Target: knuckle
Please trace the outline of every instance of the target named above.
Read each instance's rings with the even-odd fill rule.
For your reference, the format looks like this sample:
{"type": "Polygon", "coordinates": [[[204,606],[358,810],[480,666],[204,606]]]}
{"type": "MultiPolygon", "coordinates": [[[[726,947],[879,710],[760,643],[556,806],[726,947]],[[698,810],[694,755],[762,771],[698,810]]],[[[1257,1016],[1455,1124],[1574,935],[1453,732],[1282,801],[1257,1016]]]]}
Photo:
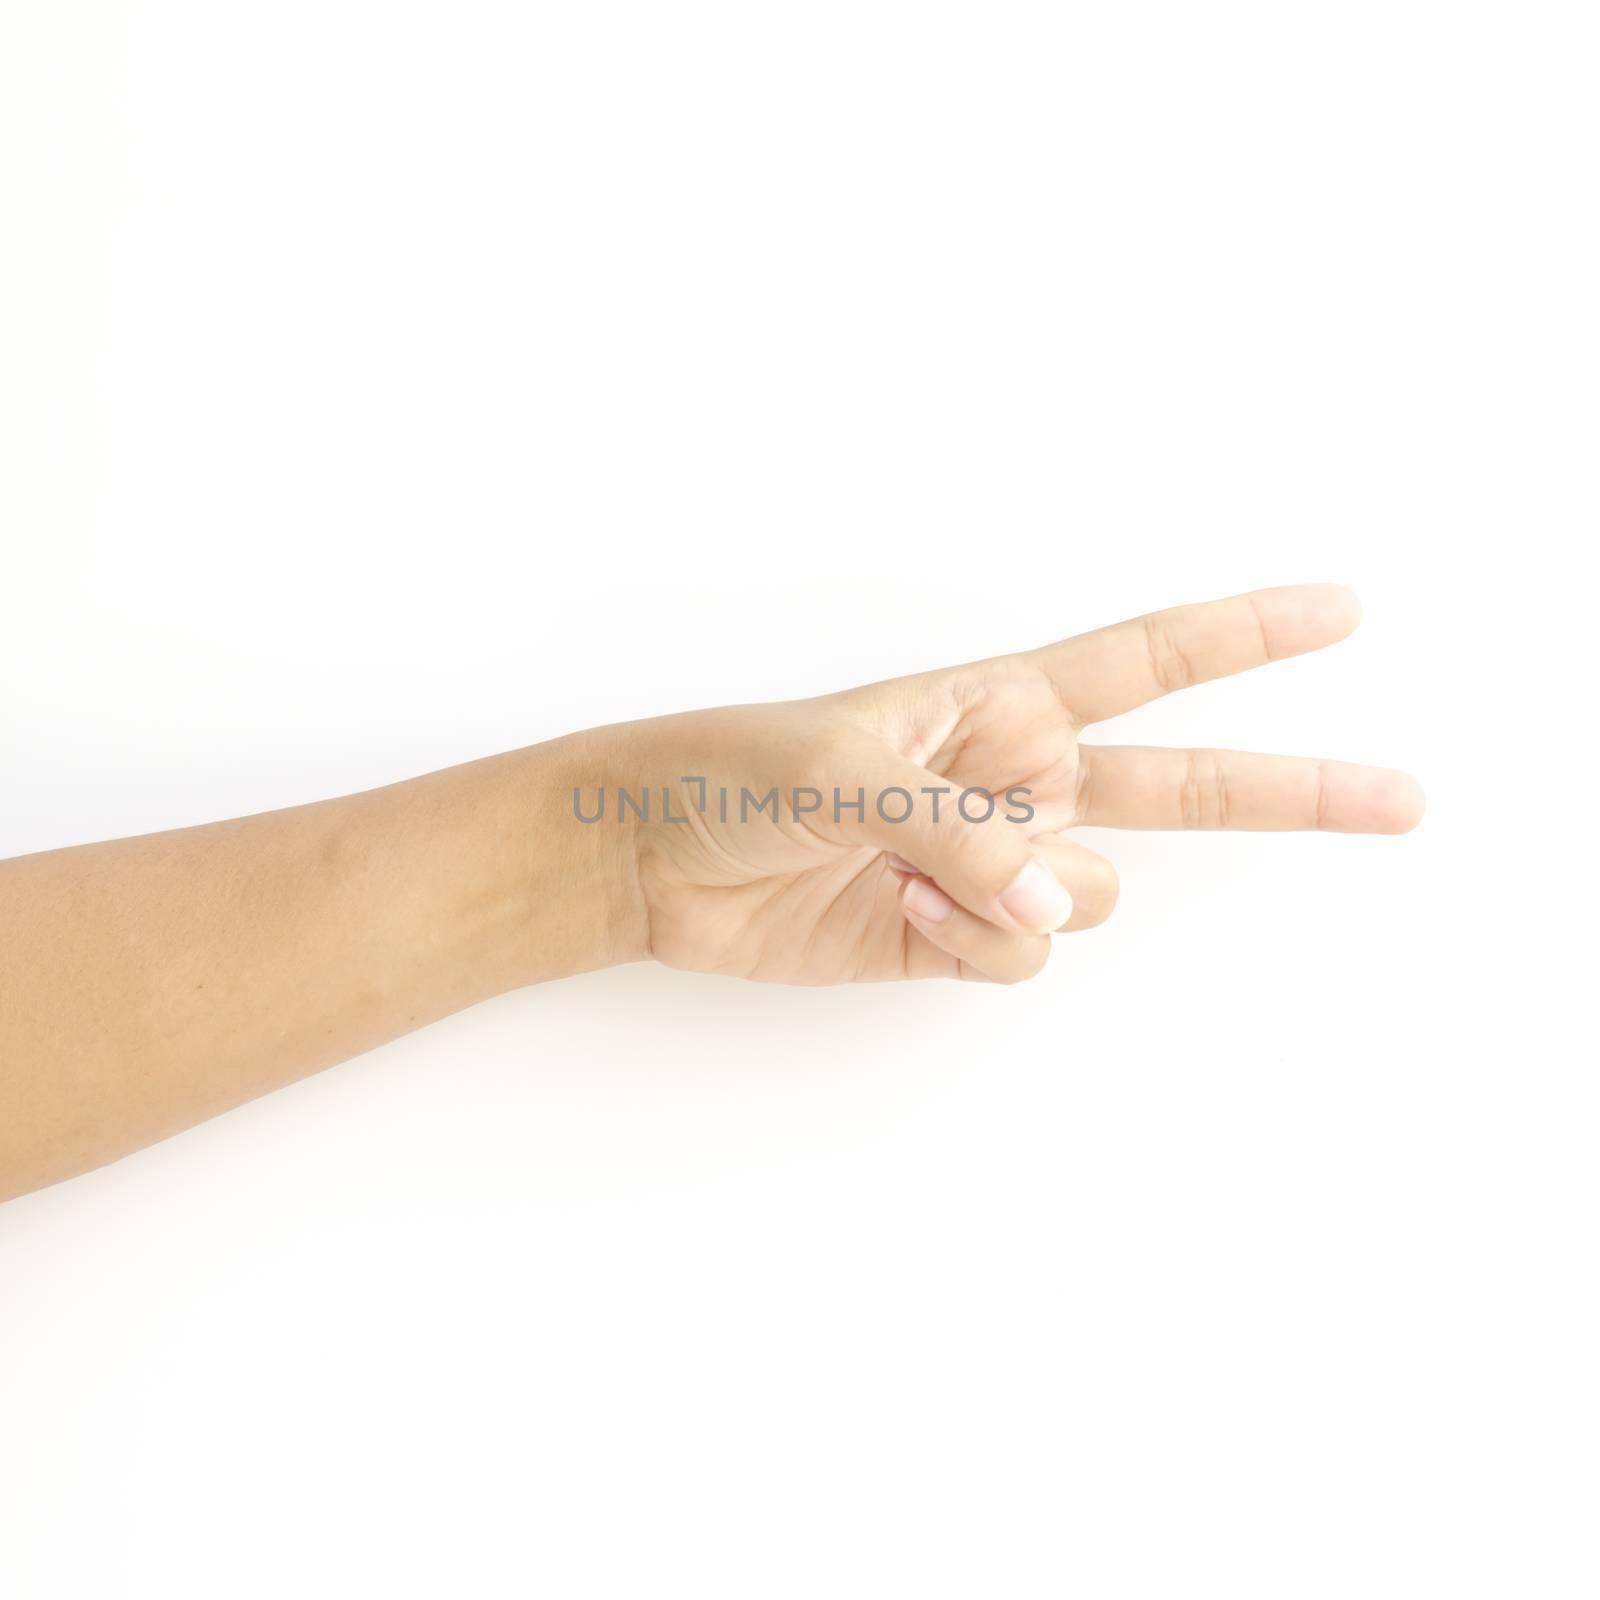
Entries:
{"type": "Polygon", "coordinates": [[[1027,940],[1015,953],[1013,960],[992,980],[1004,986],[1010,986],[1031,980],[1041,973],[1049,959],[1051,943],[1048,937],[1027,940]]]}
{"type": "Polygon", "coordinates": [[[1171,692],[1192,686],[1196,680],[1193,665],[1177,641],[1167,617],[1162,614],[1152,614],[1143,619],[1145,642],[1152,674],[1162,692],[1171,692]]]}
{"type": "Polygon", "coordinates": [[[1120,881],[1115,868],[1109,860],[1097,856],[1092,857],[1082,878],[1080,893],[1075,902],[1076,919],[1080,927],[1098,926],[1109,919],[1116,907],[1120,893],[1120,881]]]}
{"type": "Polygon", "coordinates": [[[1095,778],[1093,766],[1080,749],[1077,754],[1077,766],[1074,778],[1072,815],[1075,821],[1082,822],[1093,816],[1095,800],[1094,795],[1095,778]]]}
{"type": "Polygon", "coordinates": [[[1198,749],[1188,752],[1185,773],[1180,789],[1181,824],[1185,829],[1208,831],[1224,829],[1229,825],[1230,797],[1227,777],[1222,763],[1213,751],[1198,749]]]}
{"type": "Polygon", "coordinates": [[[1120,877],[1114,865],[1102,857],[1097,870],[1101,879],[1101,901],[1103,909],[1099,920],[1104,921],[1113,913],[1120,899],[1120,877]]]}

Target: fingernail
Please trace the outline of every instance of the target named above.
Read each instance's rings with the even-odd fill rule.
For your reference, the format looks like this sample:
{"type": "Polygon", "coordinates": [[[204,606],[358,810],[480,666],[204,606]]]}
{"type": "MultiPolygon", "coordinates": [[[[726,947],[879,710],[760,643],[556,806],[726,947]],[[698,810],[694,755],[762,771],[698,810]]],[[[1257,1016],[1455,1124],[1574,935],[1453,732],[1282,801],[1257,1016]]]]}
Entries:
{"type": "Polygon", "coordinates": [[[1034,859],[1027,863],[998,898],[1003,909],[1022,927],[1039,933],[1054,931],[1067,921],[1072,911],[1071,897],[1054,876],[1040,861],[1034,859]]]}
{"type": "Polygon", "coordinates": [[[909,881],[902,892],[902,903],[907,911],[925,921],[939,923],[947,920],[954,908],[953,901],[933,884],[925,879],[917,878],[909,881]]]}

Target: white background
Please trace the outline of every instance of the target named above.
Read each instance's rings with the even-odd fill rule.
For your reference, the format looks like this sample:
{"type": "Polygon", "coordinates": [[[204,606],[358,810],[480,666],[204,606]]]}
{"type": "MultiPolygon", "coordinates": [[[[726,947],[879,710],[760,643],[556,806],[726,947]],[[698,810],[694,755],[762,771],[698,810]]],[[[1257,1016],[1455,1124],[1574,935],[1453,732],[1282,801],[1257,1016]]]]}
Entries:
{"type": "Polygon", "coordinates": [[[1152,706],[1105,736],[1293,751],[1409,767],[1430,793],[1427,821],[1408,838],[1084,836],[1120,867],[1122,906],[1029,985],[777,990],[636,967],[507,996],[112,1167],[0,1209],[0,1591],[9,1599],[370,1594],[756,1597],[1593,1596],[1600,1587],[1591,768],[1597,412],[1596,48],[1582,4],[549,4],[10,0],[0,24],[0,856],[196,822],[361,788],[594,723],[721,701],[784,698],[1036,643],[1162,605],[1302,579],[1354,584],[1368,619],[1346,645],[1152,706]]]}

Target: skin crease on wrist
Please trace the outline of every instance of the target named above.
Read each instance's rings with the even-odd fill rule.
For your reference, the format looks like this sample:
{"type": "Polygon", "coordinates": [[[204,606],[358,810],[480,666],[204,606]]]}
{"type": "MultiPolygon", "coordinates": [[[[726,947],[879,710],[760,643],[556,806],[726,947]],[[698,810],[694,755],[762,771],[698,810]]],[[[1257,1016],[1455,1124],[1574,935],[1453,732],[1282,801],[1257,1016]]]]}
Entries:
{"type": "Polygon", "coordinates": [[[1059,933],[1089,929],[1110,915],[1118,890],[1110,862],[1065,837],[1071,827],[1405,832],[1421,818],[1422,794],[1405,774],[1322,759],[1080,743],[1085,728],[1171,691],[1337,642],[1360,620],[1349,590],[1316,584],[1174,609],[1023,653],[784,704],[728,707],[597,729],[349,797],[170,833],[86,845],[0,863],[0,1199],[82,1172],[498,992],[648,957],[675,968],[802,985],[942,976],[1008,984],[1037,974],[1059,933]],[[1029,791],[1027,822],[934,810],[930,790],[1029,791]],[[868,797],[860,812],[824,805],[795,817],[787,798],[801,789],[868,797]],[[886,821],[871,799],[895,789],[916,800],[904,821],[886,821]],[[739,819],[738,795],[782,795],[778,813],[739,819]],[[621,789],[653,795],[649,818],[615,815],[621,789]],[[613,806],[600,822],[579,821],[574,795],[589,809],[603,789],[613,806]],[[714,797],[724,788],[737,799],[724,820],[714,797]]]}

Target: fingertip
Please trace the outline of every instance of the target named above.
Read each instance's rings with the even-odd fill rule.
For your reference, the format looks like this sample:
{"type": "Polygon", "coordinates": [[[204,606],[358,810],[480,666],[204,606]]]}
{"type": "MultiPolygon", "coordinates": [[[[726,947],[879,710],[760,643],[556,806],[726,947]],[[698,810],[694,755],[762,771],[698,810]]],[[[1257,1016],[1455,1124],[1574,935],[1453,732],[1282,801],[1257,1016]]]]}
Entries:
{"type": "Polygon", "coordinates": [[[947,921],[954,910],[954,902],[929,880],[923,877],[910,877],[905,880],[900,890],[899,897],[902,908],[908,916],[925,923],[938,924],[947,921]]]}
{"type": "Polygon", "coordinates": [[[1331,831],[1397,835],[1409,832],[1419,824],[1426,806],[1421,786],[1409,774],[1394,769],[1351,767],[1325,769],[1334,780],[1331,784],[1323,826],[1331,831]]]}
{"type": "Polygon", "coordinates": [[[1358,627],[1362,619],[1361,603],[1355,591],[1347,586],[1333,583],[1306,586],[1306,620],[1330,643],[1346,637],[1358,627]]]}
{"type": "Polygon", "coordinates": [[[1348,636],[1361,623],[1361,605],[1353,590],[1339,584],[1321,583],[1260,590],[1245,597],[1260,630],[1266,659],[1279,660],[1329,646],[1348,636]]]}
{"type": "Polygon", "coordinates": [[[1420,823],[1426,811],[1426,797],[1421,785],[1407,773],[1397,772],[1393,774],[1392,791],[1387,810],[1388,832],[1399,835],[1410,832],[1420,823]]]}

